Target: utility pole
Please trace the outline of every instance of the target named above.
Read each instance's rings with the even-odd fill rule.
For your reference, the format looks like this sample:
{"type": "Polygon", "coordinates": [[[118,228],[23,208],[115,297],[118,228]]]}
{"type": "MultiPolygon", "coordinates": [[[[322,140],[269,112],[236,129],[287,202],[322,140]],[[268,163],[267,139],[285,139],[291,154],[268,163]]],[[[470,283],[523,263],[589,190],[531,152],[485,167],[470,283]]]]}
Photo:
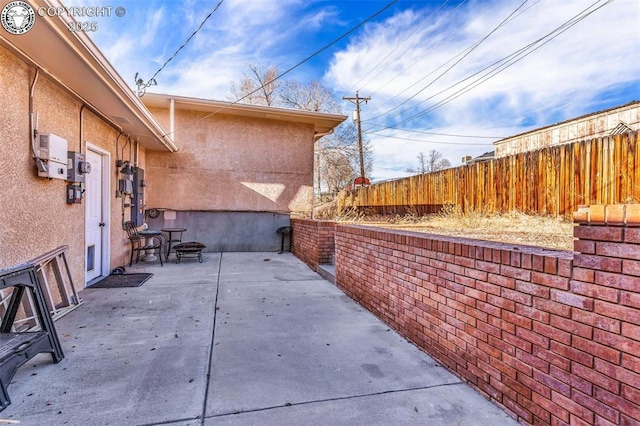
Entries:
{"type": "Polygon", "coordinates": [[[343,100],[348,100],[356,105],[356,115],[355,119],[357,123],[358,139],[358,143],[360,159],[360,170],[361,184],[364,185],[365,181],[365,172],[364,161],[363,146],[361,130],[360,109],[360,103],[362,100],[366,104],[368,100],[371,100],[371,97],[359,97],[358,90],[355,97],[343,97],[343,100]]]}

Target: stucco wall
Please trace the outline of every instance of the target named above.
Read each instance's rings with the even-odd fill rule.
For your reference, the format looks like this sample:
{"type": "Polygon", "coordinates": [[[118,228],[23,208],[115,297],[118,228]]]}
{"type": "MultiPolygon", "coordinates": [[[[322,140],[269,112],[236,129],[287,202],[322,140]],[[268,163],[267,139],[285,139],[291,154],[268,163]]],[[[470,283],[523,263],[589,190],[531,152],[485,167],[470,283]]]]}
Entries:
{"type": "MultiPolygon", "coordinates": [[[[69,245],[68,257],[71,262],[74,281],[81,283],[83,267],[75,260],[83,258],[83,239],[77,237],[83,235],[82,206],[76,205],[68,206],[65,201],[65,182],[57,179],[51,180],[38,178],[30,147],[28,107],[30,82],[35,72],[0,46],[0,83],[4,89],[0,92],[0,144],[2,148],[0,159],[0,229],[0,267],[8,267],[28,260],[64,244],[69,245]]],[[[67,139],[72,147],[78,144],[78,116],[79,104],[59,90],[47,78],[40,78],[37,85],[34,108],[39,111],[39,128],[48,133],[53,133],[67,139]]]]}
{"type": "MultiPolygon", "coordinates": [[[[66,204],[66,182],[59,179],[38,178],[30,147],[28,106],[30,86],[36,70],[0,46],[0,84],[3,89],[0,93],[0,144],[2,151],[0,158],[0,258],[0,269],[24,262],[62,245],[68,245],[67,259],[77,288],[84,287],[84,233],[85,204],[66,204]]],[[[81,103],[41,72],[34,91],[34,110],[38,112],[38,128],[41,133],[53,133],[68,140],[68,150],[78,151],[80,147],[80,115],[81,103]]],[[[85,108],[83,116],[84,136],[81,152],[86,152],[86,141],[111,153],[112,163],[115,162],[115,143],[117,132],[85,108]]],[[[121,204],[110,193],[111,229],[111,267],[123,264],[128,254],[125,235],[120,224],[122,216],[121,204]]],[[[116,178],[113,164],[111,164],[111,188],[115,188],[116,178]]]]}
{"type": "MultiPolygon", "coordinates": [[[[313,163],[313,126],[265,119],[236,117],[219,113],[206,117],[209,113],[175,110],[175,141],[181,150],[177,153],[148,152],[146,173],[149,192],[147,208],[166,208],[185,211],[256,211],[285,213],[292,212],[310,212],[312,207],[313,163]]],[[[149,108],[167,130],[169,109],[149,108]]]]}

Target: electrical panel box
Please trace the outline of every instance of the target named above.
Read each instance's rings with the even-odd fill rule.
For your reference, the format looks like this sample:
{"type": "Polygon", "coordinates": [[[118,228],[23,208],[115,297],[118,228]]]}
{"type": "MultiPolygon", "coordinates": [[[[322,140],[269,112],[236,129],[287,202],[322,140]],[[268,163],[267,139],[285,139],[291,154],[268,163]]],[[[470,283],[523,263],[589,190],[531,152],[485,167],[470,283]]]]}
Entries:
{"type": "Polygon", "coordinates": [[[82,201],[84,191],[80,184],[74,183],[68,183],[67,186],[67,204],[80,204],[82,201]]]}
{"type": "Polygon", "coordinates": [[[118,191],[123,194],[131,194],[133,191],[133,184],[131,180],[129,179],[119,179],[118,182],[118,191]]]}
{"type": "Polygon", "coordinates": [[[67,140],[58,136],[51,134],[38,134],[37,148],[38,157],[46,162],[46,167],[38,170],[38,176],[42,177],[51,178],[67,179],[67,166],[68,162],[67,151],[67,140]]]}
{"type": "Polygon", "coordinates": [[[67,177],[67,181],[75,183],[84,183],[86,174],[90,173],[91,169],[90,163],[85,161],[85,156],[81,153],[72,151],[68,151],[67,177]]]}
{"type": "Polygon", "coordinates": [[[146,185],[144,178],[144,170],[138,167],[133,167],[133,189],[131,207],[131,221],[137,226],[141,226],[144,222],[144,210],[145,206],[144,201],[144,189],[146,185]]]}

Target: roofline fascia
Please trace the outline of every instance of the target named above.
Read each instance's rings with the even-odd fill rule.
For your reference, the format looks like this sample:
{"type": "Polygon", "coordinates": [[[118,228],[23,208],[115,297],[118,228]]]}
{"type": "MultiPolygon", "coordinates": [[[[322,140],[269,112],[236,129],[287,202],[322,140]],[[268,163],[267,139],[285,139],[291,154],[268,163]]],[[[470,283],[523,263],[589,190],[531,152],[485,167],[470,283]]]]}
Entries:
{"type": "MultiPolygon", "coordinates": [[[[76,22],[73,18],[64,14],[59,14],[49,19],[43,19],[39,21],[51,27],[58,35],[91,69],[113,92],[150,131],[155,138],[170,152],[177,152],[178,148],[146,107],[126,84],[123,79],[85,32],[61,31],[60,27],[55,24],[57,18],[67,29],[69,23],[76,22]]],[[[27,58],[29,62],[38,67],[63,87],[94,110],[99,116],[110,123],[115,124],[89,102],[65,84],[48,72],[46,68],[37,63],[13,44],[5,39],[13,48],[18,50],[23,58],[27,58]]],[[[42,0],[46,7],[65,7],[59,0],[42,0]]],[[[29,0],[37,9],[39,6],[36,0],[29,0]]],[[[135,140],[135,133],[131,135],[135,140]]]]}
{"type": "Polygon", "coordinates": [[[223,110],[235,111],[233,110],[260,112],[267,114],[277,114],[285,116],[325,119],[330,119],[343,121],[347,119],[347,115],[292,109],[260,105],[247,104],[235,102],[230,102],[215,100],[211,100],[166,94],[150,93],[144,95],[169,101],[173,99],[175,103],[175,108],[180,109],[178,103],[195,105],[205,107],[220,108],[221,114],[223,110]]]}

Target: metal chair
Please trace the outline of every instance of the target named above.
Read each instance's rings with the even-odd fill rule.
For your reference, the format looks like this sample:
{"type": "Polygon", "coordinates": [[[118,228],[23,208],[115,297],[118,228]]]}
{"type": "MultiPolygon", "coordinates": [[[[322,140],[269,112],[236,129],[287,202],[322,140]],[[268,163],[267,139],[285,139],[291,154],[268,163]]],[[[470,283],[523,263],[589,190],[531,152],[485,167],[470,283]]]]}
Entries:
{"type": "Polygon", "coordinates": [[[162,266],[163,266],[162,253],[164,247],[165,237],[160,232],[158,235],[148,236],[141,236],[138,232],[137,228],[132,221],[126,221],[124,226],[131,244],[130,266],[132,265],[134,252],[137,252],[136,263],[138,263],[140,259],[140,252],[148,250],[158,250],[158,257],[162,266]],[[151,243],[147,243],[147,241],[151,241],[151,243]]]}
{"type": "MultiPolygon", "coordinates": [[[[281,255],[284,251],[284,247],[285,235],[290,235],[292,231],[292,227],[290,226],[284,226],[277,229],[277,234],[281,234],[281,247],[279,253],[281,255]]],[[[289,245],[290,247],[291,245],[291,237],[289,237],[289,245]]],[[[291,246],[289,249],[290,252],[291,248],[291,246]]]]}

